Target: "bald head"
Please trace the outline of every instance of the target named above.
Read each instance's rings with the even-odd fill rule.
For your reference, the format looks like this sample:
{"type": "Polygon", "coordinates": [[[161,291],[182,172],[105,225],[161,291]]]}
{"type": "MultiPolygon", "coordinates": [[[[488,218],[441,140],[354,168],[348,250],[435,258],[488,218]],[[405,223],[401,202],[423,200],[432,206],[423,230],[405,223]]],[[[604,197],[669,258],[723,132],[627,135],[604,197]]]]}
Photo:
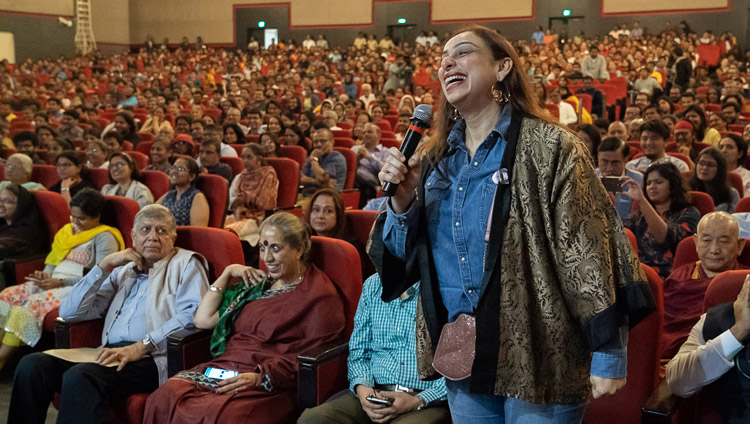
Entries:
{"type": "Polygon", "coordinates": [[[608,137],[615,137],[623,141],[628,141],[628,132],[627,128],[623,122],[619,121],[616,121],[611,123],[608,129],[608,137]]]}
{"type": "Polygon", "coordinates": [[[697,252],[703,268],[707,276],[711,277],[728,270],[734,269],[736,261],[744,246],[745,240],[739,238],[739,224],[733,216],[725,212],[713,212],[704,216],[699,222],[696,235],[694,237],[697,252]]]}

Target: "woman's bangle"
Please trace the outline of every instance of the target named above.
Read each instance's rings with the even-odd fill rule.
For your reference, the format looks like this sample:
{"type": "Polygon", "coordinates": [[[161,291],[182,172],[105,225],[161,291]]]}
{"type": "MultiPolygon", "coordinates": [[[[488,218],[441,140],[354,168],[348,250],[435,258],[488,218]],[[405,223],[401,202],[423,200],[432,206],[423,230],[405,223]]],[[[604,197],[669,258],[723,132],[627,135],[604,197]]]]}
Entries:
{"type": "Polygon", "coordinates": [[[209,291],[218,293],[223,295],[223,294],[225,290],[222,288],[212,285],[209,286],[209,291]]]}

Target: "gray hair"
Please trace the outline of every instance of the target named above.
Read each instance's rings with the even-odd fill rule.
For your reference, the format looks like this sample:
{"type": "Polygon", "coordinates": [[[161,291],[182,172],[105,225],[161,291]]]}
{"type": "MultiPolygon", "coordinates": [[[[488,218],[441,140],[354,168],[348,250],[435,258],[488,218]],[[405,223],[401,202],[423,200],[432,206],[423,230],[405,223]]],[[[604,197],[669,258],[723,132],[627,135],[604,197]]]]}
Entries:
{"type": "Polygon", "coordinates": [[[31,176],[33,169],[33,164],[32,160],[28,155],[21,153],[16,153],[7,158],[7,162],[13,159],[19,160],[21,164],[26,175],[31,176]]]}
{"type": "Polygon", "coordinates": [[[260,226],[259,231],[262,234],[264,228],[270,226],[276,228],[279,232],[284,243],[288,244],[289,246],[302,252],[301,261],[306,264],[309,264],[311,247],[311,235],[309,227],[298,217],[288,212],[277,212],[265,219],[260,226]]]}
{"type": "Polygon", "coordinates": [[[151,205],[144,206],[136,215],[134,220],[133,231],[137,228],[142,221],[146,219],[150,219],[167,222],[169,226],[171,235],[176,235],[176,221],[170,210],[166,207],[160,204],[149,204],[151,205]]]}

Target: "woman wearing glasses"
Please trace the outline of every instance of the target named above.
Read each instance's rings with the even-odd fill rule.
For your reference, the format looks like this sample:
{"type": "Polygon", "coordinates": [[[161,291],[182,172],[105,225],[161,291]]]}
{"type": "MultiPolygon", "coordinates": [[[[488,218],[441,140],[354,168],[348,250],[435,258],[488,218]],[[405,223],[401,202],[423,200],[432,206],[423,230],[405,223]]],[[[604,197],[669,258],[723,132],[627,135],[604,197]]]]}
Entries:
{"type": "Polygon", "coordinates": [[[60,193],[67,203],[71,204],[71,199],[80,191],[85,188],[95,188],[94,184],[88,179],[89,174],[88,170],[81,160],[80,156],[75,151],[67,150],[60,153],[55,162],[60,180],[51,187],[50,191],[60,193]]]}
{"type": "Polygon", "coordinates": [[[141,208],[154,202],[154,197],[149,188],[138,180],[139,176],[139,172],[131,157],[125,153],[118,152],[112,155],[109,162],[109,170],[111,183],[104,186],[101,191],[102,195],[123,196],[135,200],[141,208]]]}
{"type": "Polygon", "coordinates": [[[111,253],[124,249],[124,241],[118,229],[100,224],[100,216],[105,203],[103,196],[94,189],[86,188],[75,195],[70,203],[70,223],[62,227],[55,236],[50,252],[45,260],[45,267],[43,271],[36,271],[28,276],[25,283],[12,286],[0,292],[0,323],[2,343],[0,347],[0,370],[20,345],[35,346],[41,337],[43,320],[48,312],[58,307],[76,283],[83,277],[85,270],[90,269],[111,253]]]}
{"type": "Polygon", "coordinates": [[[689,184],[691,190],[703,192],[709,194],[713,199],[715,206],[715,211],[722,211],[730,213],[734,213],[735,207],[738,202],[740,197],[738,191],[730,185],[728,178],[728,173],[727,162],[724,156],[716,147],[703,149],[698,155],[694,172],[689,184]]]}
{"type": "Polygon", "coordinates": [[[199,172],[199,168],[196,162],[191,158],[180,157],[174,163],[168,173],[172,189],[160,198],[157,203],[161,204],[170,209],[176,220],[176,225],[207,226],[209,218],[209,206],[205,195],[195,188],[194,183],[198,176],[199,172]]]}
{"type": "Polygon", "coordinates": [[[625,194],[631,198],[638,207],[623,224],[636,235],[640,262],[657,269],[661,278],[666,278],[671,271],[674,254],[680,241],[695,233],[700,216],[698,210],[691,205],[690,198],[679,171],[668,159],[660,159],[648,167],[643,178],[643,187],[629,177],[623,177],[625,194]]]}

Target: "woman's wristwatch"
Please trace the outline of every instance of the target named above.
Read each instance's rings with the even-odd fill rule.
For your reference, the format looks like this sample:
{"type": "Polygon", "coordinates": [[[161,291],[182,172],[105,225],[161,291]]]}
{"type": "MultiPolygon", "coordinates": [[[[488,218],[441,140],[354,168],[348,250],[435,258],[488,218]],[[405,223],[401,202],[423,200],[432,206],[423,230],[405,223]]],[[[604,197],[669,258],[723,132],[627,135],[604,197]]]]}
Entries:
{"type": "Polygon", "coordinates": [[[426,408],[427,406],[427,405],[422,397],[416,396],[418,400],[417,412],[418,411],[420,411],[426,408]]]}

